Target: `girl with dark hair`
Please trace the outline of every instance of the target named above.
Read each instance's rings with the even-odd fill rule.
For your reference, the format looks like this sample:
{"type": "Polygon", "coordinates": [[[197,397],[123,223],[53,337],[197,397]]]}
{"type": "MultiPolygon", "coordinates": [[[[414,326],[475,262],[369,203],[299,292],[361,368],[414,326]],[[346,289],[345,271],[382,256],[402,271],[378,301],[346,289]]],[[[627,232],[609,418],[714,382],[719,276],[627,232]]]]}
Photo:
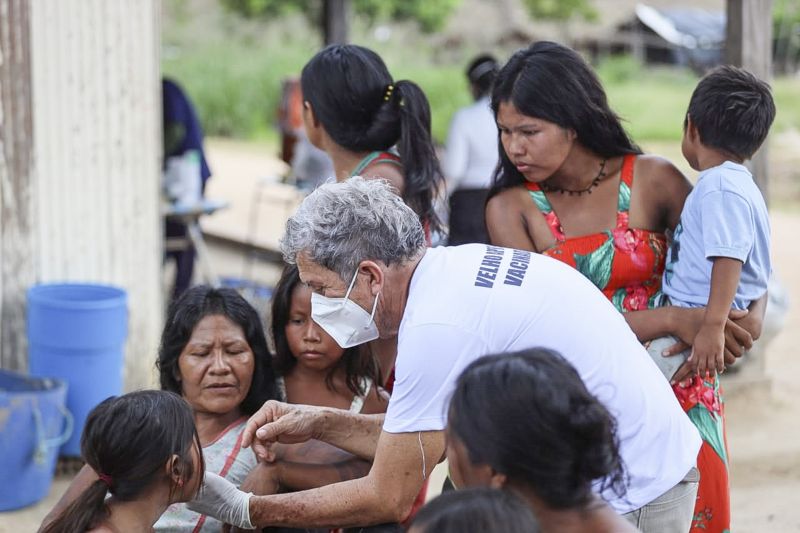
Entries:
{"type": "Polygon", "coordinates": [[[554,532],[595,533],[637,531],[596,494],[608,491],[621,498],[625,493],[625,476],[619,452],[615,420],[602,403],[589,393],[575,369],[557,353],[540,347],[513,353],[482,357],[468,366],[458,379],[449,407],[447,431],[447,453],[452,481],[458,487],[484,486],[511,490],[528,502],[543,533],[554,532]]]}
{"type": "Polygon", "coordinates": [[[510,492],[487,488],[474,488],[462,490],[446,492],[425,505],[417,514],[408,529],[408,533],[531,533],[537,531],[537,524],[529,507],[518,497],[510,492]]]}
{"type": "Polygon", "coordinates": [[[288,403],[334,407],[365,414],[384,413],[388,404],[388,395],[378,386],[381,382],[376,362],[366,352],[358,347],[343,349],[318,325],[311,318],[311,289],[301,282],[296,265],[287,265],[275,289],[272,305],[271,321],[275,350],[274,363],[285,389],[284,394],[288,403]]]}
{"type": "Polygon", "coordinates": [[[430,133],[431,117],[428,101],[420,87],[409,80],[394,81],[382,59],[373,51],[357,45],[330,45],[316,54],[303,68],[301,78],[303,97],[303,117],[309,140],[331,157],[338,181],[357,175],[368,178],[380,178],[388,180],[407,204],[419,215],[429,240],[432,231],[442,230],[441,223],[434,209],[436,198],[442,189],[443,179],[430,133]]]}
{"type": "Polygon", "coordinates": [[[171,503],[190,501],[196,494],[203,480],[204,466],[199,437],[195,427],[190,406],[176,394],[160,391],[141,391],[105,400],[92,410],[86,421],[81,440],[81,453],[84,460],[99,476],[42,531],[49,533],[70,533],[88,531],[106,532],[127,531],[148,531],[171,503]]]}
{"type": "MultiPolygon", "coordinates": [[[[676,227],[691,184],[673,165],[661,158],[641,154],[609,106],[603,88],[590,67],[575,51],[556,43],[539,42],[514,54],[496,77],[491,103],[499,131],[500,163],[486,209],[488,231],[493,244],[542,253],[576,268],[600,289],[626,319],[640,341],[647,342],[671,334],[684,342],[662,352],[653,345],[650,355],[662,367],[665,355],[677,354],[693,342],[703,319],[704,308],[665,307],[661,287],[667,248],[667,237],[676,227]]],[[[723,414],[719,384],[715,377],[689,377],[686,364],[670,380],[678,400],[697,427],[704,441],[697,461],[700,478],[692,531],[725,531],[729,524],[729,490],[723,414]]],[[[732,312],[726,326],[728,365],[759,335],[766,301],[762,298],[751,307],[751,312],[732,312]]],[[[642,530],[655,529],[644,515],[629,516],[642,530]]]]}

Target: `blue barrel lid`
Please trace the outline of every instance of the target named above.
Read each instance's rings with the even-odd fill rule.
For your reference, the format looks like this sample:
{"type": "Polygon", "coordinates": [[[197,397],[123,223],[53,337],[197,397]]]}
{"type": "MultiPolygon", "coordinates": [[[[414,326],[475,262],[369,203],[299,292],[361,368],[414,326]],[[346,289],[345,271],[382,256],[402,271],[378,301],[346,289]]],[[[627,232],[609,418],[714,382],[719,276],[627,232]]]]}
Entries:
{"type": "Polygon", "coordinates": [[[125,290],[112,285],[98,284],[56,283],[45,283],[35,285],[28,289],[27,294],[28,301],[40,305],[62,309],[88,310],[113,308],[126,305],[127,299],[127,294],[125,290]]]}

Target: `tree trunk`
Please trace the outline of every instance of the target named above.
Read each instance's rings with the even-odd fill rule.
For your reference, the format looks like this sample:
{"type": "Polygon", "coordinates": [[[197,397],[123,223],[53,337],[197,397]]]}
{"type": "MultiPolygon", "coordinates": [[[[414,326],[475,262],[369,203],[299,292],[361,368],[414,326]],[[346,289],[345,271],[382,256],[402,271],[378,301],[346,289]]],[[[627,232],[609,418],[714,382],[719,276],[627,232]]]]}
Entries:
{"type": "MultiPolygon", "coordinates": [[[[728,63],[745,68],[761,79],[769,81],[772,74],[772,0],[727,0],[726,59],[728,63]]],[[[768,151],[767,140],[753,157],[748,165],[766,201],[769,202],[768,171],[767,157],[768,151]]]]}
{"type": "Polygon", "coordinates": [[[348,43],[350,15],[350,0],[323,0],[323,24],[325,45],[334,44],[343,44],[348,43]]]}

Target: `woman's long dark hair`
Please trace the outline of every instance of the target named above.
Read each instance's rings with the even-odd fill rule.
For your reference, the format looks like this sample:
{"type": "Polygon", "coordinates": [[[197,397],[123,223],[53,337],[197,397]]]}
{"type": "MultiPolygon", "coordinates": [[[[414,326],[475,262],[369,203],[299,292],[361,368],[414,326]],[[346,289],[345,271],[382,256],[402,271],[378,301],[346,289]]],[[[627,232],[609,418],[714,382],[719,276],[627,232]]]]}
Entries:
{"type": "Polygon", "coordinates": [[[269,399],[282,399],[277,387],[274,371],[262,324],[257,312],[242,296],[233,289],[225,288],[216,289],[205,285],[193,287],[186,291],[171,305],[162,334],[157,365],[160,375],[161,389],[181,394],[178,360],[181,353],[189,341],[194,329],[203,318],[214,315],[224,316],[243,330],[246,340],[254,356],[254,369],[250,389],[240,407],[242,414],[251,416],[269,399]]]}
{"type": "MultiPolygon", "coordinates": [[[[491,105],[496,118],[501,103],[512,103],[520,114],[548,121],[566,129],[574,130],[579,143],[593,152],[605,158],[641,153],[640,148],[632,142],[622,125],[620,119],[609,107],[606,95],[600,82],[591,68],[577,52],[563,45],[546,41],[541,41],[516,52],[502,68],[495,78],[492,92],[491,105]]],[[[489,198],[502,190],[524,183],[525,178],[509,159],[498,134],[500,162],[496,171],[489,198]]]]}
{"type": "MultiPolygon", "coordinates": [[[[296,357],[291,352],[285,330],[290,318],[290,313],[292,294],[296,286],[301,283],[296,265],[286,265],[280,279],[274,290],[271,313],[271,330],[276,352],[274,358],[275,368],[279,375],[285,376],[293,369],[297,362],[296,357]]],[[[374,386],[379,386],[381,382],[377,365],[367,350],[357,346],[346,349],[336,365],[330,369],[326,376],[326,384],[331,390],[335,389],[333,381],[336,372],[344,370],[346,386],[354,395],[362,396],[367,393],[362,384],[362,378],[366,377],[372,380],[374,386]]]]}
{"type": "Polygon", "coordinates": [[[489,464],[496,472],[506,475],[510,481],[527,487],[548,505],[556,509],[581,509],[592,501],[592,481],[602,479],[600,491],[610,489],[620,497],[625,494],[627,481],[619,451],[615,418],[586,388],[576,370],[559,354],[548,349],[534,348],[514,353],[482,357],[468,366],[458,379],[449,409],[448,430],[464,444],[473,464],[489,464]]]}
{"type": "Polygon", "coordinates": [[[434,230],[441,230],[441,223],[434,209],[434,201],[443,183],[443,177],[435,151],[431,135],[431,115],[428,100],[419,86],[408,80],[394,81],[382,59],[373,51],[357,45],[331,45],[318,52],[304,67],[300,78],[304,100],[309,102],[316,117],[332,140],[345,149],[355,152],[386,151],[397,145],[403,167],[404,183],[403,200],[434,230]]]}
{"type": "Polygon", "coordinates": [[[178,461],[173,467],[180,481],[171,485],[170,499],[179,486],[185,485],[196,475],[202,476],[205,470],[199,437],[195,428],[191,407],[178,395],[165,391],[145,390],[107,399],[92,410],[87,418],[81,439],[81,454],[86,463],[100,476],[54,520],[44,528],[43,533],[82,532],[95,527],[110,515],[105,499],[108,492],[118,501],[133,501],[142,496],[165,472],[164,468],[170,458],[177,455],[178,461]],[[194,469],[192,447],[200,460],[198,471],[194,469]]]}

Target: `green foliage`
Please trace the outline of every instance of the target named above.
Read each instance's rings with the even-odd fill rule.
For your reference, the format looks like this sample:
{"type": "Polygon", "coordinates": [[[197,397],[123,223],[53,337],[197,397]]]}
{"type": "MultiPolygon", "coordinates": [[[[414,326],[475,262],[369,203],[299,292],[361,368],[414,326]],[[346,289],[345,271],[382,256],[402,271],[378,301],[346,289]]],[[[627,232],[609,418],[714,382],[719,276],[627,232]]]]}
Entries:
{"type": "Polygon", "coordinates": [[[784,77],[775,79],[772,83],[773,93],[776,106],[776,117],[771,131],[783,131],[791,129],[800,131],[800,98],[797,97],[800,93],[800,78],[794,77],[784,77]]]}
{"type": "Polygon", "coordinates": [[[403,20],[414,20],[418,22],[422,31],[429,33],[441,29],[449,16],[459,4],[461,0],[396,0],[392,1],[382,0],[354,0],[354,6],[356,13],[365,15],[372,20],[388,19],[403,20]]]}
{"type": "MultiPolygon", "coordinates": [[[[298,76],[302,67],[321,45],[319,31],[300,14],[284,16],[278,20],[247,20],[218,8],[217,13],[197,13],[189,9],[190,0],[164,0],[169,16],[164,26],[162,64],[163,72],[183,85],[196,106],[207,135],[241,138],[277,138],[275,121],[282,81],[286,76],[298,76]]],[[[673,143],[681,139],[683,116],[698,78],[688,70],[669,68],[646,68],[630,57],[613,57],[602,61],[596,68],[607,92],[611,106],[626,121],[625,125],[635,140],[647,146],[654,142],[673,143]]],[[[410,79],[420,84],[431,104],[433,136],[439,144],[445,141],[452,114],[471,100],[461,63],[436,63],[433,42],[419,37],[414,27],[395,32],[390,40],[379,42],[369,38],[369,28],[362,18],[353,28],[355,40],[373,49],[383,57],[395,79],[410,79]]],[[[778,112],[772,131],[777,132],[792,128],[800,130],[800,78],[778,77],[772,84],[778,112]]],[[[308,0],[310,6],[322,0],[308,0]]],[[[383,17],[382,11],[373,16],[383,17]]]]}
{"type": "Polygon", "coordinates": [[[596,11],[588,0],[522,0],[533,19],[544,19],[562,21],[566,21],[572,18],[581,18],[588,21],[595,21],[599,17],[596,11]]]}
{"type": "Polygon", "coordinates": [[[184,87],[195,105],[207,135],[243,138],[272,137],[276,135],[274,124],[281,93],[281,81],[288,76],[298,76],[302,66],[316,50],[315,43],[306,41],[304,45],[281,46],[282,36],[278,34],[262,41],[253,42],[249,39],[232,39],[193,43],[176,54],[164,54],[162,58],[162,69],[165,75],[174,78],[184,87]]]}
{"type": "MultiPolygon", "coordinates": [[[[679,141],[682,136],[682,125],[691,94],[699,80],[690,70],[671,68],[644,68],[631,57],[620,57],[606,59],[595,68],[607,93],[611,107],[625,120],[624,125],[635,141],[643,143],[650,141],[679,141]]],[[[800,130],[800,99],[796,97],[800,92],[800,79],[789,77],[779,77],[772,81],[773,95],[776,103],[777,115],[771,131],[775,133],[792,129],[800,130]]]]}
{"type": "MultiPolygon", "coordinates": [[[[353,0],[352,6],[355,13],[365,17],[372,22],[379,20],[413,20],[418,22],[422,30],[426,32],[432,32],[442,28],[447,18],[459,4],[461,0],[353,0]]],[[[313,20],[318,20],[322,0],[220,0],[225,7],[234,12],[249,18],[259,17],[266,18],[273,18],[296,12],[304,13],[313,20]]]]}
{"type": "Polygon", "coordinates": [[[426,94],[432,110],[432,133],[435,141],[441,144],[445,142],[451,119],[458,109],[472,102],[466,78],[462,66],[437,66],[426,64],[411,65],[407,64],[402,65],[390,66],[392,72],[396,79],[409,79],[418,84],[426,94]]]}
{"type": "Polygon", "coordinates": [[[219,0],[226,8],[247,18],[253,18],[257,17],[268,18],[275,18],[296,12],[308,13],[313,8],[318,8],[318,3],[311,0],[219,0]]]}
{"type": "Polygon", "coordinates": [[[779,30],[781,24],[800,24],[800,9],[797,4],[796,0],[775,0],[773,7],[773,25],[777,36],[777,30],[779,30]]]}
{"type": "Polygon", "coordinates": [[[624,121],[625,127],[636,143],[644,140],[657,141],[676,141],[681,140],[683,119],[688,105],[689,99],[698,79],[689,69],[661,68],[645,68],[632,57],[623,56],[610,58],[600,63],[596,70],[607,93],[611,107],[624,121]]]}

